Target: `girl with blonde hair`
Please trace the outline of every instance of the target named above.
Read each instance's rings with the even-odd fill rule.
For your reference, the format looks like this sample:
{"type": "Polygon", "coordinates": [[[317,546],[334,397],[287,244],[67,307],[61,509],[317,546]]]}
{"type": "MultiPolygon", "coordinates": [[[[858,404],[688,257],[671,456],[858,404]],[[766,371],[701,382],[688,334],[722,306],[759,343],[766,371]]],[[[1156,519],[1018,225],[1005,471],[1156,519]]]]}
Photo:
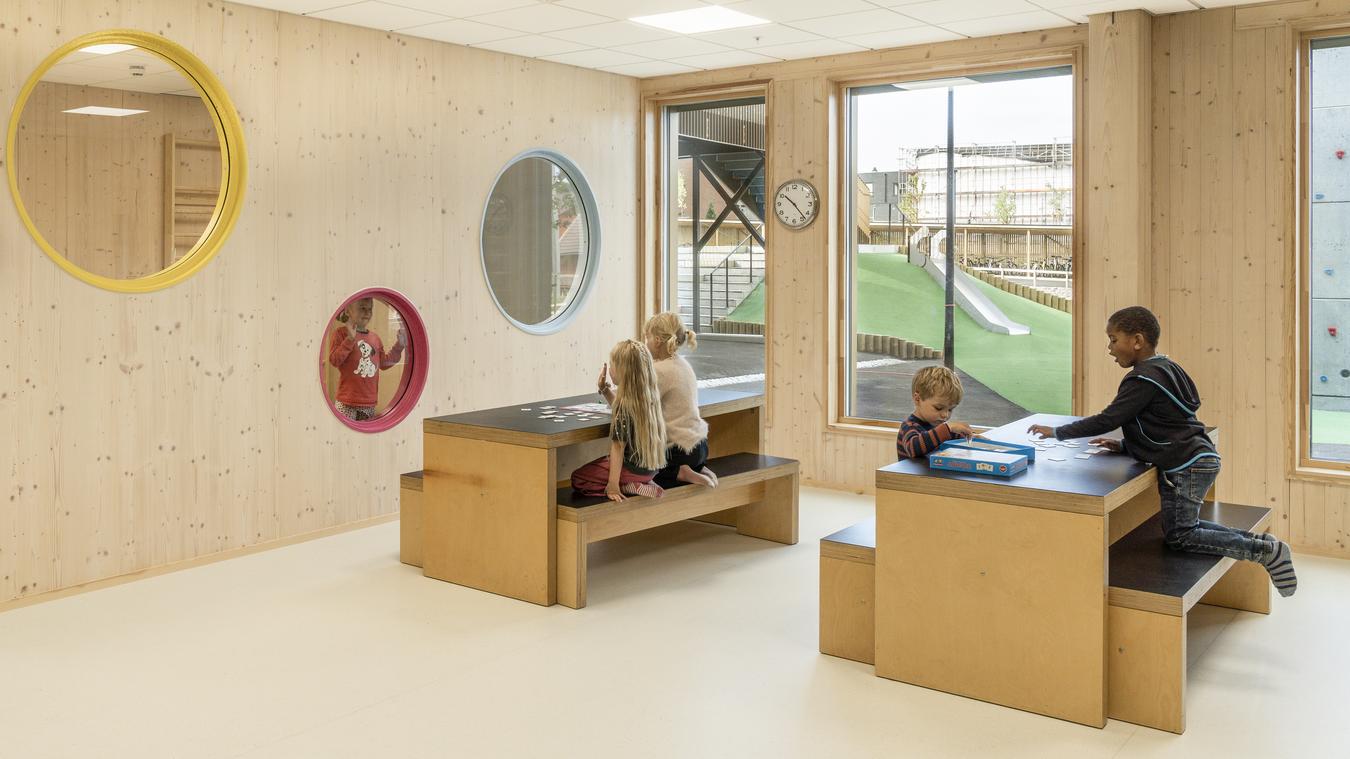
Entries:
{"type": "Polygon", "coordinates": [[[644,342],[652,354],[660,395],[660,406],[665,423],[666,465],[653,480],[660,486],[670,488],[681,482],[716,487],[718,478],[706,465],[708,457],[708,426],[699,413],[697,379],[692,367],[678,352],[681,348],[697,349],[697,334],[685,328],[676,312],[666,311],[651,317],[643,327],[644,342]]]}
{"type": "Polygon", "coordinates": [[[572,473],[571,480],[574,491],[587,496],[605,496],[616,502],[633,495],[660,497],[665,490],[651,480],[665,464],[665,428],[661,413],[659,392],[651,354],[643,344],[631,339],[622,341],[611,350],[609,361],[601,370],[601,392],[610,403],[612,416],[610,454],[582,466],[572,473]],[[617,387],[609,386],[608,376],[611,372],[617,387]]]}

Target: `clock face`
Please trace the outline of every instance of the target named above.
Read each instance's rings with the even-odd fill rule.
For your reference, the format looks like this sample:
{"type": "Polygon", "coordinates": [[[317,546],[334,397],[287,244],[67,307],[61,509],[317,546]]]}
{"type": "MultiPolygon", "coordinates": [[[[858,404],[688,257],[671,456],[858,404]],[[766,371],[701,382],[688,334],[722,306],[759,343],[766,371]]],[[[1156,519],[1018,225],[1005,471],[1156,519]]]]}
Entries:
{"type": "Polygon", "coordinates": [[[774,198],[774,211],[779,220],[786,226],[793,229],[800,229],[809,225],[815,218],[819,209],[819,199],[815,188],[805,180],[798,179],[785,182],[778,188],[774,198]]]}

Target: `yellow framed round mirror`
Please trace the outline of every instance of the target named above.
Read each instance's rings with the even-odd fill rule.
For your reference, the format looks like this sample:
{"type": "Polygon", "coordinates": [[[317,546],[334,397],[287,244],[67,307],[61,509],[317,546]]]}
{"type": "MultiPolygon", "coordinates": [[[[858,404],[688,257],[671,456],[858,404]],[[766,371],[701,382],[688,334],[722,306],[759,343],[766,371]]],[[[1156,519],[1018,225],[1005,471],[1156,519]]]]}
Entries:
{"type": "Polygon", "coordinates": [[[118,292],[151,292],[183,281],[207,264],[226,240],[242,208],[247,163],[241,121],[223,86],[203,62],[181,45],[149,32],[115,28],[83,35],[60,47],[43,60],[21,89],[9,123],[6,144],[7,170],[11,193],[22,221],[44,252],[63,269],[91,285],[118,292]]]}

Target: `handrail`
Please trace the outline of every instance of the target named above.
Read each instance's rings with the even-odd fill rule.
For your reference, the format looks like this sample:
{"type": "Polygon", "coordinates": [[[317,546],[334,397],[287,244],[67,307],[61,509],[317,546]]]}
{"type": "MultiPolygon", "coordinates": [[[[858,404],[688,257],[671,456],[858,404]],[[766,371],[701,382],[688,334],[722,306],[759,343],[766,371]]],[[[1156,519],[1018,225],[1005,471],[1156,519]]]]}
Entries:
{"type": "MultiPolygon", "coordinates": [[[[753,281],[756,269],[755,262],[755,241],[753,235],[747,234],[745,238],[721,259],[718,264],[705,274],[701,274],[701,279],[707,282],[709,286],[709,306],[713,306],[715,295],[712,288],[719,269],[722,273],[723,295],[723,319],[730,310],[730,259],[744,249],[749,251],[749,277],[753,281]]],[[[714,318],[710,308],[707,317],[707,323],[694,325],[694,330],[711,329],[714,318]]],[[[700,283],[694,282],[694,298],[699,297],[700,283]]]]}

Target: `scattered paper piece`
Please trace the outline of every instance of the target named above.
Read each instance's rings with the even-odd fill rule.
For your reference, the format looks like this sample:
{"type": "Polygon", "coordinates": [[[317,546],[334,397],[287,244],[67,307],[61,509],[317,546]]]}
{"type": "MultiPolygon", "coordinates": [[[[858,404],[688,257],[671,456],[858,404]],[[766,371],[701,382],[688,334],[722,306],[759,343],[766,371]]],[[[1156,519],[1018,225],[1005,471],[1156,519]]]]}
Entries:
{"type": "Polygon", "coordinates": [[[1090,459],[1092,455],[1084,453],[1075,455],[1075,459],[1090,459]]]}
{"type": "Polygon", "coordinates": [[[1046,458],[1051,461],[1057,461],[1062,462],[1066,460],[1066,459],[1062,457],[1051,456],[1046,458]]]}

